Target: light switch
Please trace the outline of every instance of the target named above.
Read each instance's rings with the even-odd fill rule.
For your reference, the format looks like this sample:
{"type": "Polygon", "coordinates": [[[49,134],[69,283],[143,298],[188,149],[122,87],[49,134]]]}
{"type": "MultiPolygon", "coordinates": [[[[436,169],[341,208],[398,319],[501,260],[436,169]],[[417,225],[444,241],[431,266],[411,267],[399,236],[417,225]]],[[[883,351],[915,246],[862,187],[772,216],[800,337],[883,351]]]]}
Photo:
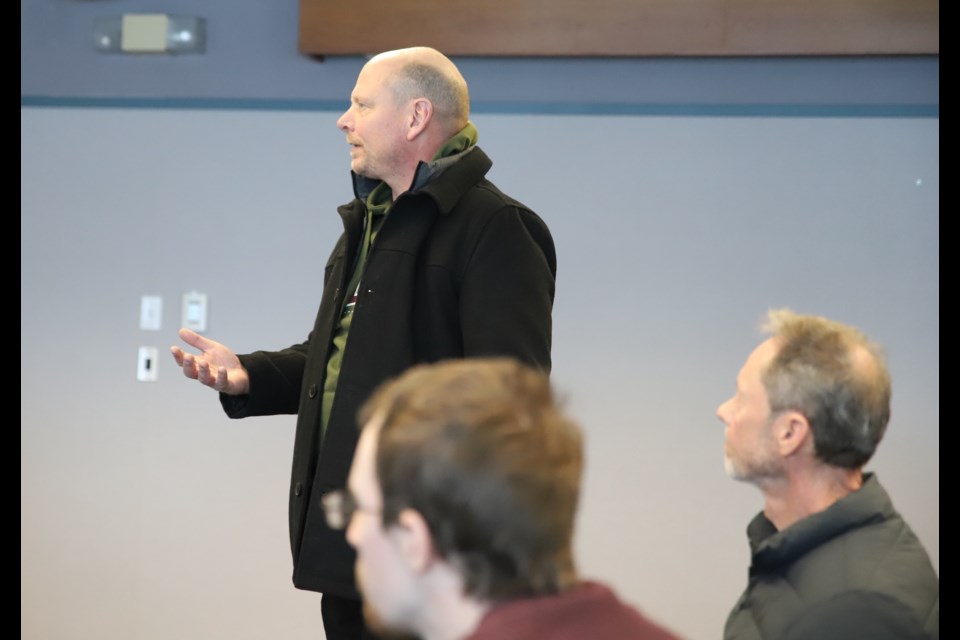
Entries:
{"type": "Polygon", "coordinates": [[[157,369],[158,351],[157,347],[141,346],[138,351],[137,376],[137,380],[143,382],[152,382],[157,380],[158,374],[157,369]]]}
{"type": "Polygon", "coordinates": [[[207,294],[192,291],[184,295],[183,300],[183,326],[196,332],[201,333],[207,330],[207,294]]]}
{"type": "Polygon", "coordinates": [[[162,298],[159,296],[145,296],[141,297],[140,330],[152,330],[157,331],[161,329],[162,313],[162,298]]]}

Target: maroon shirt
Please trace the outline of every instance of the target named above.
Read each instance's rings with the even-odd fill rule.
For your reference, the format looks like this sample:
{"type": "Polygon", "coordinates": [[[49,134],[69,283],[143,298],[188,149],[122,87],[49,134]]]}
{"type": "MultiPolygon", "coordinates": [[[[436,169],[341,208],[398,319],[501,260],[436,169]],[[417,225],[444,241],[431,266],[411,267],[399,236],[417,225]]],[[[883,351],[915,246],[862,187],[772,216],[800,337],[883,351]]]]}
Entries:
{"type": "Polygon", "coordinates": [[[496,605],[483,617],[477,629],[464,640],[678,640],[678,636],[644,617],[634,608],[620,601],[608,587],[587,580],[574,589],[555,595],[507,601],[496,605]]]}

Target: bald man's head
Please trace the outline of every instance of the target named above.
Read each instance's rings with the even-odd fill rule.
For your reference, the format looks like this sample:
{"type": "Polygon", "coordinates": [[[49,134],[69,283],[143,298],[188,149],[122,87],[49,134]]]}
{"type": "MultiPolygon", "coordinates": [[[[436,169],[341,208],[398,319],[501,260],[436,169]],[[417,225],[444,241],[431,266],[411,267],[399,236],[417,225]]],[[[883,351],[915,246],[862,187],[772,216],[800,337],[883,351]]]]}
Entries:
{"type": "Polygon", "coordinates": [[[425,98],[433,104],[434,117],[448,137],[464,127],[469,119],[469,96],[466,81],[451,60],[435,49],[427,47],[414,47],[380,53],[367,63],[390,65],[389,85],[398,103],[405,103],[418,98],[425,98]]]}

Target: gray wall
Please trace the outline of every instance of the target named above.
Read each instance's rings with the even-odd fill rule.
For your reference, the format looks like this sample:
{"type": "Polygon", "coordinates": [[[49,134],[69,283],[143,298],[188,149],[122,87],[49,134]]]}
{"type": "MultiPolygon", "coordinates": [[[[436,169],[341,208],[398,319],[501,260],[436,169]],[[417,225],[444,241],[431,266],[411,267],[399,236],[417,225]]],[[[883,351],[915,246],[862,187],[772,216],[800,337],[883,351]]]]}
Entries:
{"type": "MultiPolygon", "coordinates": [[[[210,295],[210,336],[241,350],[283,347],[306,336],[319,300],[322,262],[339,230],[333,207],[349,198],[346,148],[333,124],[363,59],[308,60],[295,51],[297,3],[169,0],[21,0],[21,637],[30,639],[317,638],[320,633],[319,597],[291,587],[285,506],[294,421],[290,416],[228,421],[211,392],[181,378],[164,350],[176,340],[182,293],[195,289],[210,295]],[[175,58],[101,55],[92,50],[93,17],[150,11],[204,15],[211,36],[207,55],[175,58]],[[142,344],[161,349],[158,383],[136,383],[136,352],[142,344]],[[141,295],[164,297],[163,327],[158,333],[137,328],[141,295]]],[[[625,599],[691,638],[715,638],[746,577],[745,525],[761,504],[757,490],[725,479],[722,467],[722,428],[712,413],[731,391],[736,370],[761,337],[756,328],[767,308],[783,305],[857,324],[887,346],[894,380],[894,416],[887,438],[871,465],[939,563],[939,58],[457,60],[470,83],[482,144],[494,159],[493,180],[542,214],[555,233],[560,262],[555,317],[555,380],[587,432],[588,467],[577,541],[582,573],[616,585],[625,599]]]]}
{"type": "MultiPolygon", "coordinates": [[[[21,590],[22,638],[316,638],[320,627],[318,597],[290,587],[285,512],[293,417],[227,421],[212,392],[183,379],[164,352],[157,383],[135,382],[136,348],[174,344],[182,294],[195,288],[210,295],[210,335],[240,350],[281,347],[302,339],[310,328],[320,292],[321,265],[338,229],[333,207],[349,197],[345,147],[331,113],[21,108],[21,590]],[[139,298],[161,294],[165,304],[161,332],[138,329],[139,298]]],[[[746,577],[745,521],[761,506],[757,491],[724,478],[721,427],[712,412],[730,394],[737,369],[761,336],[755,329],[767,307],[786,305],[857,324],[887,346],[895,385],[893,424],[872,466],[939,563],[938,121],[934,119],[712,118],[479,115],[481,142],[495,160],[492,179],[542,213],[555,233],[560,262],[555,321],[555,380],[587,432],[588,468],[577,542],[582,572],[614,584],[626,599],[692,638],[715,638],[746,577]]]]}

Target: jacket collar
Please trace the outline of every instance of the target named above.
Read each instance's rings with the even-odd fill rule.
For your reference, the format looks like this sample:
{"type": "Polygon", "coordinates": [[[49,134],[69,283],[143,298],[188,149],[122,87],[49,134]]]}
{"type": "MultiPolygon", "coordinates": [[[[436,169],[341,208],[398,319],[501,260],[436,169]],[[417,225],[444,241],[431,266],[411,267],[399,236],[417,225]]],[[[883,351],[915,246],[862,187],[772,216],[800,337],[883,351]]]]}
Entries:
{"type": "Polygon", "coordinates": [[[761,511],[749,524],[747,531],[753,557],[751,571],[765,571],[790,563],[819,545],[852,529],[861,527],[872,521],[883,521],[896,514],[888,495],[879,483],[873,473],[864,474],[864,482],[861,488],[839,500],[823,511],[810,515],[779,532],[761,511]]]}
{"type": "MultiPolygon", "coordinates": [[[[425,195],[434,200],[441,214],[446,214],[451,211],[465,191],[465,187],[476,183],[483,178],[492,166],[492,162],[479,147],[474,146],[460,153],[427,163],[422,161],[418,165],[410,189],[400,196],[404,198],[414,195],[425,195]],[[447,179],[440,181],[433,179],[442,173],[446,174],[447,179]]],[[[366,202],[368,196],[382,181],[365,177],[351,171],[354,194],[360,202],[366,202]]]]}

